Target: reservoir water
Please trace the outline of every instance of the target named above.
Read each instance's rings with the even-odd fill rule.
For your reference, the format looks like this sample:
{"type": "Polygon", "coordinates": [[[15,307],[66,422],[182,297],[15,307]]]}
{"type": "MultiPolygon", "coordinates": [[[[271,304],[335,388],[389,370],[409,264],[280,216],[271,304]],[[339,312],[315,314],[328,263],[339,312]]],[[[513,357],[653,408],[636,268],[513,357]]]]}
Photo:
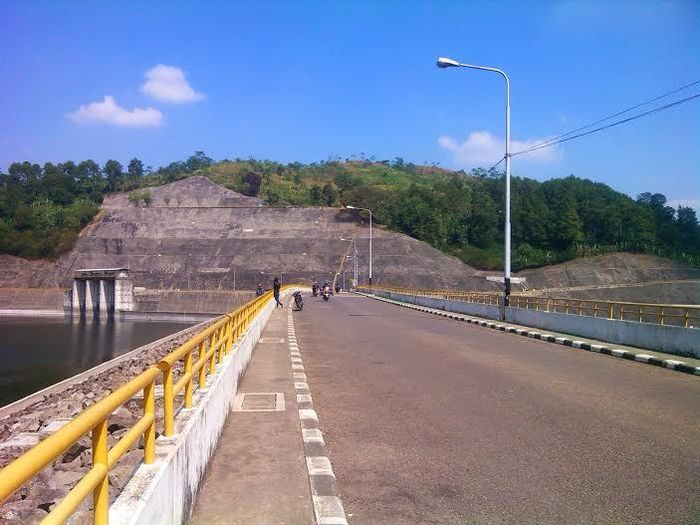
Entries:
{"type": "Polygon", "coordinates": [[[36,391],[107,361],[138,347],[196,324],[191,322],[115,321],[82,321],[60,318],[0,318],[0,407],[36,391]]]}

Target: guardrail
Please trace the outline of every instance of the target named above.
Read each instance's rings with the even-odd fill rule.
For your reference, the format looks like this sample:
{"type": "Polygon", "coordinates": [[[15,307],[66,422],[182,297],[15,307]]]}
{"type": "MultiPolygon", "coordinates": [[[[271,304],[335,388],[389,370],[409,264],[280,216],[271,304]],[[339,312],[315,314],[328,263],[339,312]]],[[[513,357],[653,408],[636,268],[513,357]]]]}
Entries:
{"type": "Polygon", "coordinates": [[[87,434],[91,432],[93,464],[88,472],[51,511],[42,522],[42,525],[59,524],[67,520],[89,494],[93,494],[95,525],[108,524],[109,503],[108,482],[109,471],[126,452],[142,437],[144,445],[144,463],[149,464],[155,462],[156,442],[155,385],[158,377],[162,376],[163,390],[163,435],[172,436],[174,432],[175,398],[184,389],[183,407],[191,408],[195,376],[199,388],[205,388],[207,378],[230,351],[234,342],[238,340],[273,295],[270,291],[223,316],[152,366],[77,416],[70,422],[0,470],[0,504],[23,485],[87,434]],[[109,449],[107,438],[108,420],[111,413],[134,398],[139,391],[143,391],[143,416],[109,449]],[[196,348],[197,360],[193,362],[196,348]]]}
{"type": "MultiPolygon", "coordinates": [[[[681,326],[687,328],[700,328],[700,306],[688,305],[659,304],[612,301],[583,300],[568,298],[558,298],[519,294],[511,294],[509,307],[556,313],[562,313],[575,315],[671,326],[681,326]]],[[[502,306],[502,294],[494,293],[468,292],[406,288],[374,285],[357,287],[357,290],[382,291],[409,295],[440,298],[482,304],[502,306]]]]}
{"type": "Polygon", "coordinates": [[[381,291],[404,294],[461,301],[480,304],[494,305],[498,306],[502,295],[490,292],[467,292],[448,290],[420,289],[397,287],[372,285],[374,286],[359,286],[355,289],[359,291],[365,290],[370,291],[381,291]]]}
{"type": "Polygon", "coordinates": [[[575,315],[662,325],[677,326],[688,328],[697,328],[700,324],[700,306],[664,304],[601,301],[593,300],[583,300],[567,298],[557,298],[523,295],[510,295],[510,307],[557,313],[573,314],[575,315]]]}

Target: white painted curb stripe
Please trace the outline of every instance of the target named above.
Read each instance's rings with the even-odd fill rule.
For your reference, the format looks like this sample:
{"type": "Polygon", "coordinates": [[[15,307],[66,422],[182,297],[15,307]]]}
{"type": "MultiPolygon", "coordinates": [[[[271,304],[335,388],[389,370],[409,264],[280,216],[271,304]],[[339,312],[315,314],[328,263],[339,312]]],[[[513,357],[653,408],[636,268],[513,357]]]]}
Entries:
{"type": "MultiPolygon", "coordinates": [[[[314,514],[317,525],[347,525],[347,520],[341,500],[336,494],[319,494],[319,492],[335,492],[335,485],[324,482],[324,478],[318,476],[330,476],[335,479],[331,463],[327,456],[323,455],[309,456],[305,457],[314,510],[314,514]]],[[[289,344],[291,367],[298,404],[313,407],[313,402],[295,334],[291,309],[288,310],[289,344]]],[[[308,425],[318,425],[318,416],[314,408],[302,408],[298,410],[305,453],[309,450],[306,445],[313,444],[310,448],[318,453],[318,446],[325,447],[325,443],[321,430],[317,428],[304,428],[304,422],[308,425]]]]}

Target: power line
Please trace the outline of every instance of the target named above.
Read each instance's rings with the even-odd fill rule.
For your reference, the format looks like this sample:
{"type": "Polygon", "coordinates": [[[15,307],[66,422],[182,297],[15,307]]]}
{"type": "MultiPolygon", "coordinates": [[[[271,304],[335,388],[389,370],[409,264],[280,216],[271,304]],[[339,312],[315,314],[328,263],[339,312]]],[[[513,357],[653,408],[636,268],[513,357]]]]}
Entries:
{"type": "Polygon", "coordinates": [[[558,140],[611,119],[638,108],[684,90],[695,85],[700,84],[700,80],[697,80],[668,92],[617,112],[580,127],[559,135],[550,138],[532,146],[532,148],[538,148],[546,144],[553,143],[558,140]]]}
{"type": "Polygon", "coordinates": [[[493,170],[498,166],[504,161],[506,157],[504,155],[497,163],[490,167],[487,171],[489,172],[493,170]]]}
{"type": "Polygon", "coordinates": [[[592,130],[563,138],[550,142],[542,143],[514,153],[510,155],[511,157],[531,152],[537,150],[549,147],[607,129],[638,119],[648,115],[674,107],[700,97],[700,93],[698,93],[693,95],[653,109],[604,126],[599,127],[592,130]]]}

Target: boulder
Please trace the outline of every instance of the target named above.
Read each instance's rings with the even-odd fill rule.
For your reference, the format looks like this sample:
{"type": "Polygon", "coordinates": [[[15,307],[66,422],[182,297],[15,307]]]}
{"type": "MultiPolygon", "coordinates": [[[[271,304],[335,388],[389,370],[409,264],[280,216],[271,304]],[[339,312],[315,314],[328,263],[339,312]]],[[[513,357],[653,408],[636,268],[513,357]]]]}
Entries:
{"type": "MultiPolygon", "coordinates": [[[[78,481],[88,472],[77,468],[74,470],[67,470],[55,471],[53,477],[55,485],[62,487],[68,488],[69,490],[73,488],[78,481]]],[[[79,462],[79,459],[75,460],[79,462]]]]}
{"type": "Polygon", "coordinates": [[[76,458],[80,457],[83,452],[89,448],[87,444],[83,443],[82,440],[72,445],[65,453],[64,452],[62,463],[72,463],[76,458]]]}
{"type": "Polygon", "coordinates": [[[139,416],[134,416],[126,407],[120,407],[108,417],[108,431],[111,433],[121,429],[131,428],[137,420],[139,416]]]}
{"type": "Polygon", "coordinates": [[[32,502],[25,500],[21,500],[3,504],[0,508],[0,520],[6,520],[10,523],[14,522],[19,523],[37,523],[46,517],[47,512],[39,508],[32,502]]]}

